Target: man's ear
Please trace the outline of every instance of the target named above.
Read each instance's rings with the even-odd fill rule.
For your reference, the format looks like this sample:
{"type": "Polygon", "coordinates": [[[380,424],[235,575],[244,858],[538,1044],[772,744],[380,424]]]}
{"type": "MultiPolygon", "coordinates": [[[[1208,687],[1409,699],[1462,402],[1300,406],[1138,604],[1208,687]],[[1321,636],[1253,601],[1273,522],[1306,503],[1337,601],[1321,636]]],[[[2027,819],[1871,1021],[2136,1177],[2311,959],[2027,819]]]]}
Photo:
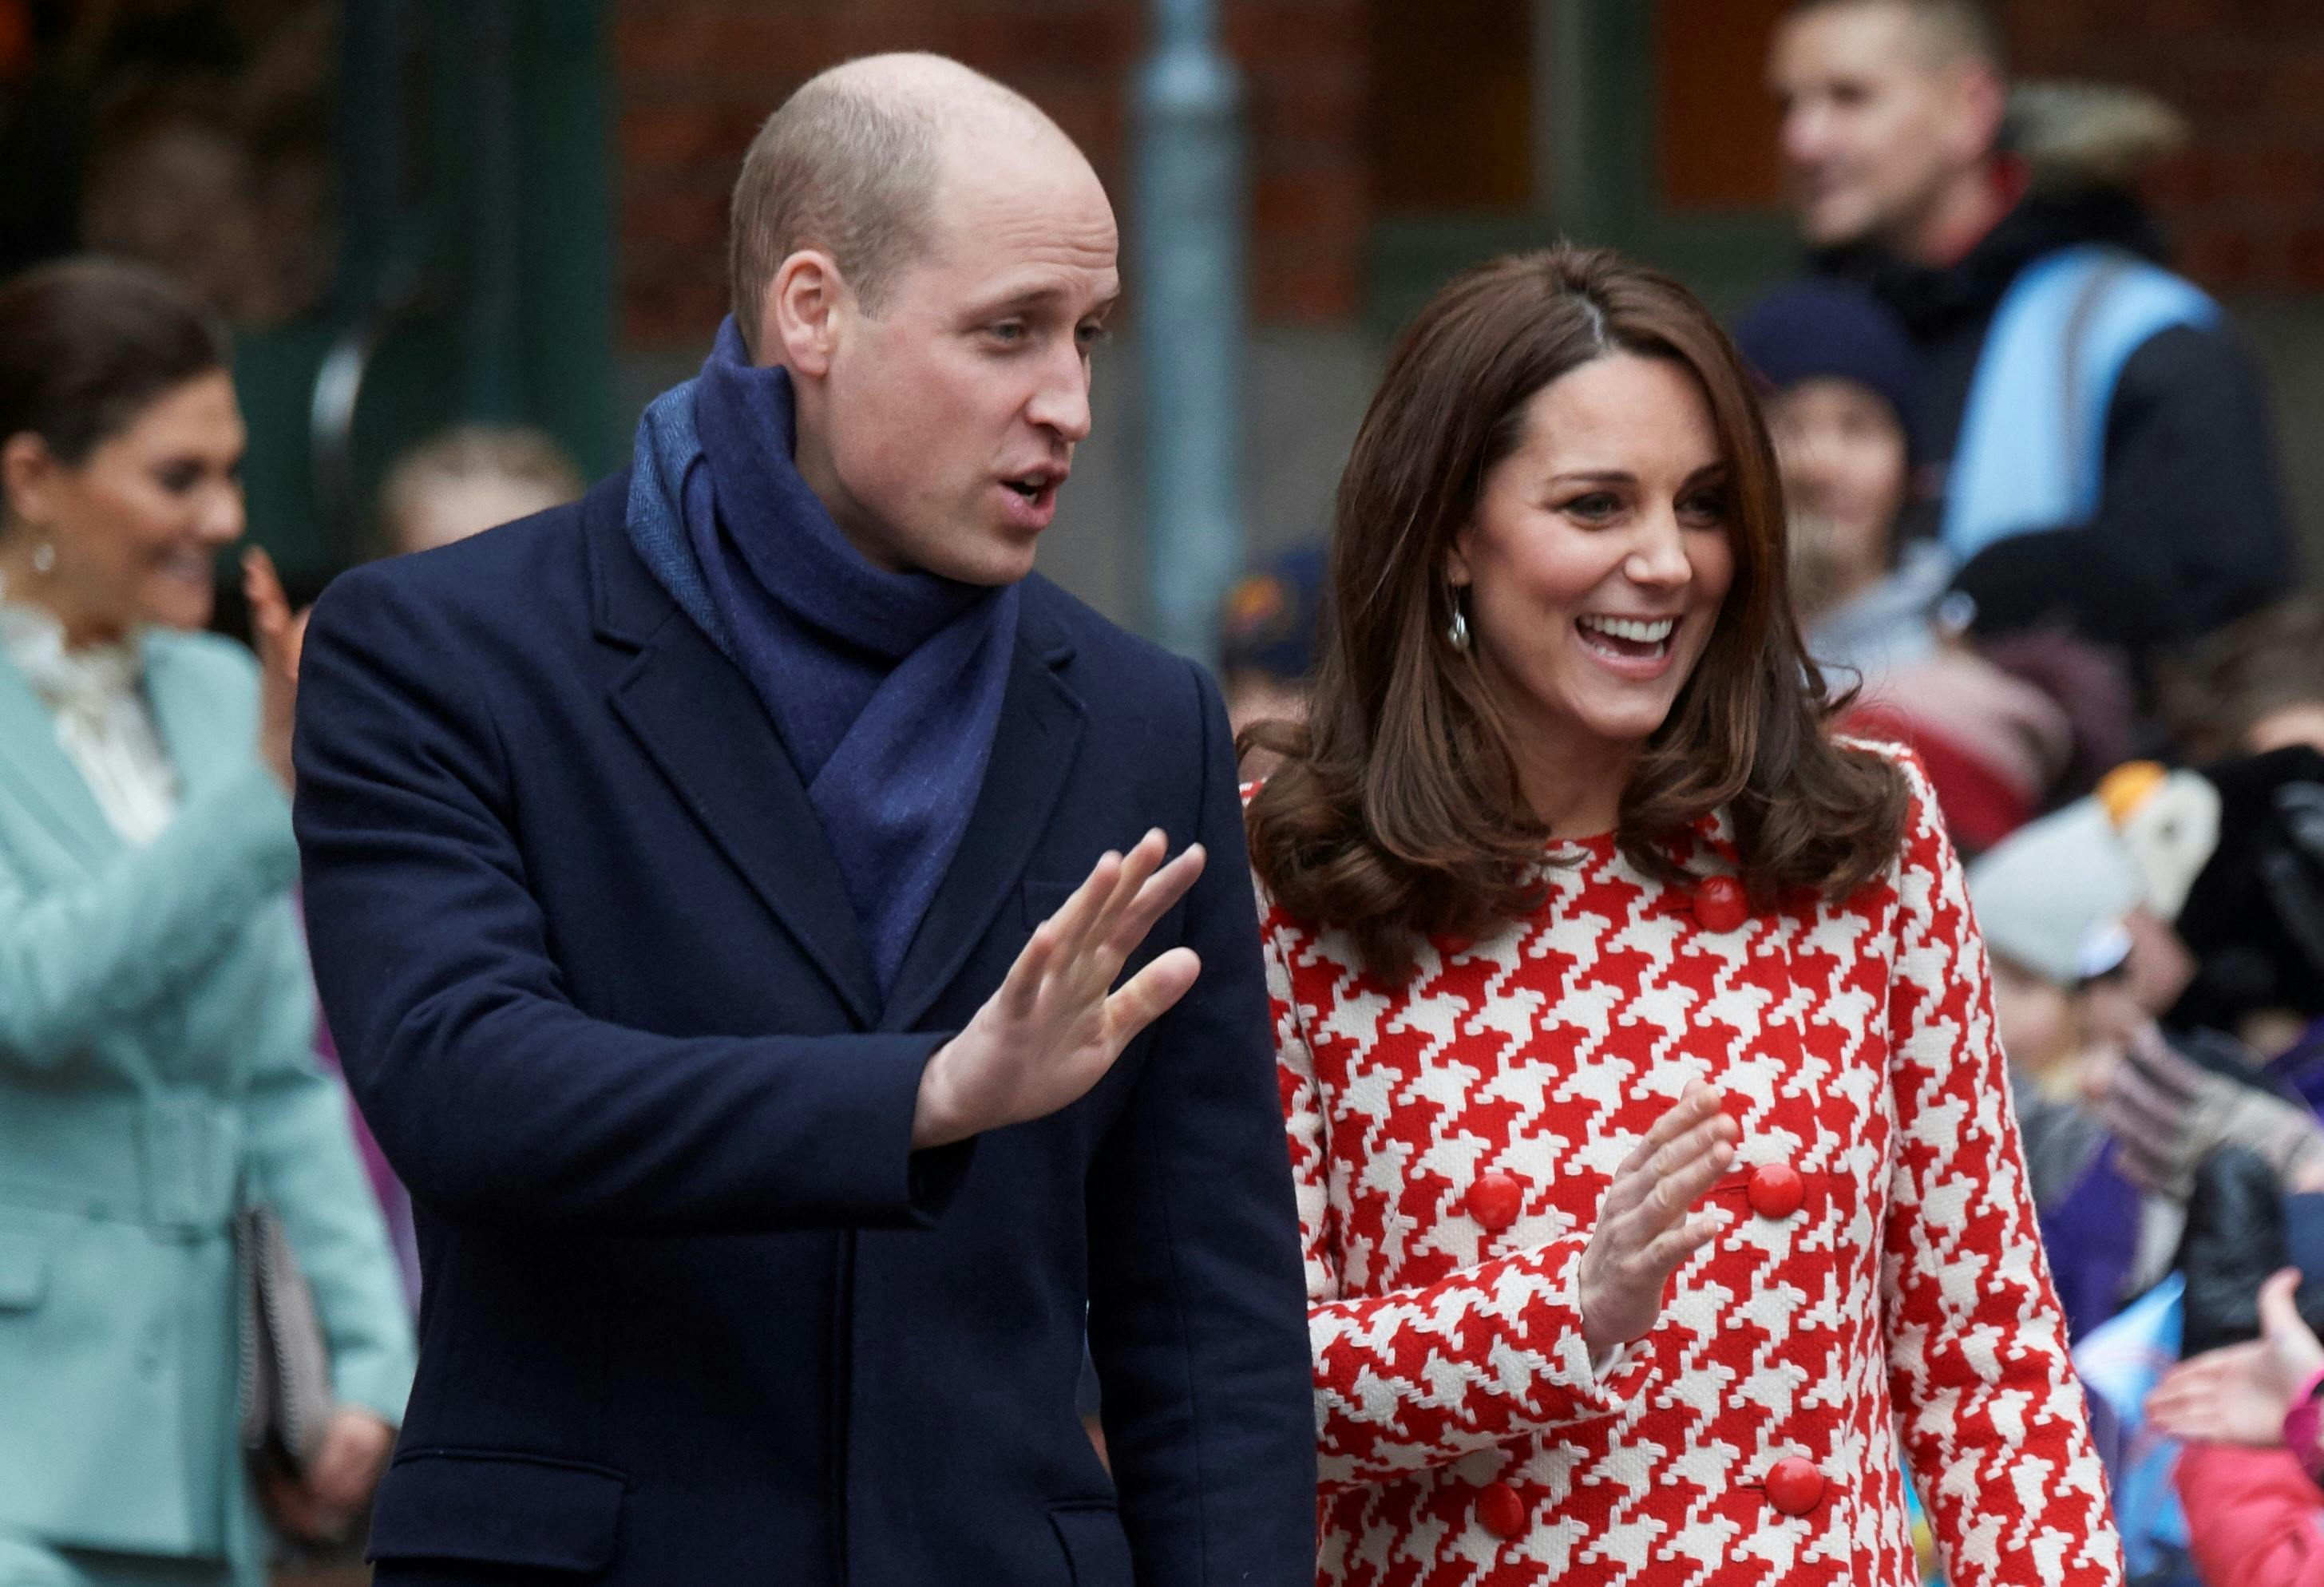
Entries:
{"type": "Polygon", "coordinates": [[[49,501],[62,468],[43,438],[32,431],[21,431],[0,442],[0,522],[47,523],[53,516],[49,501]]]}
{"type": "Polygon", "coordinates": [[[1959,152],[1965,161],[1980,161],[1991,156],[1999,146],[2007,109],[2007,88],[2000,75],[1988,65],[1979,61],[1965,61],[1957,66],[1953,90],[1960,113],[1956,125],[1962,143],[1959,152]]]}
{"type": "Polygon", "coordinates": [[[834,258],[819,250],[805,249],[785,258],[769,287],[757,346],[761,362],[780,362],[799,376],[820,377],[828,373],[843,321],[853,298],[834,258]]]}

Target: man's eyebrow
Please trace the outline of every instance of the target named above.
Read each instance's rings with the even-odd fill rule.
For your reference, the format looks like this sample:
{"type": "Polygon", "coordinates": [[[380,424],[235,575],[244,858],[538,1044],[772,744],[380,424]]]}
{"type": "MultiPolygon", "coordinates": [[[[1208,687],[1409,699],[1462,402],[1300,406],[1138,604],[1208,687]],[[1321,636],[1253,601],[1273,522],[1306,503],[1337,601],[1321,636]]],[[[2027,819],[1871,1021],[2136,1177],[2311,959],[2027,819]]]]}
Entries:
{"type": "MultiPolygon", "coordinates": [[[[1028,313],[1058,307],[1068,300],[1069,294],[1065,287],[1055,284],[1027,288],[977,306],[972,312],[977,318],[1028,313]]],[[[1102,317],[1110,312],[1120,300],[1119,290],[1094,302],[1086,312],[1089,316],[1102,317]]]]}

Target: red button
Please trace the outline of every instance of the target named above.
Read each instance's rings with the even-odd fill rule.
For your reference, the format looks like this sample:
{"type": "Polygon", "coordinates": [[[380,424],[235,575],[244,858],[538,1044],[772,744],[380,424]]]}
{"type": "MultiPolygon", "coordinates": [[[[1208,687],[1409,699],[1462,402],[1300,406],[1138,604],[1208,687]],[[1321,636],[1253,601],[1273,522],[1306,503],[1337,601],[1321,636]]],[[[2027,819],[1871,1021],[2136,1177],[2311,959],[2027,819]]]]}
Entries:
{"type": "Polygon", "coordinates": [[[1802,1517],[1815,1508],[1823,1497],[1827,1480],[1809,1460],[1795,1456],[1780,1461],[1769,1471],[1765,1486],[1770,1504],[1778,1511],[1791,1517],[1802,1517]]]}
{"type": "Polygon", "coordinates": [[[1480,1525],[1496,1536],[1506,1540],[1517,1537],[1526,1530],[1526,1512],[1525,1503],[1508,1484],[1496,1481],[1485,1486],[1479,1493],[1476,1505],[1476,1515],[1480,1525]]]}
{"type": "Polygon", "coordinates": [[[1479,1176],[1468,1192],[1464,1202],[1471,1216],[1486,1230],[1497,1232],[1506,1229],[1516,1221],[1522,1205],[1523,1191],[1517,1179],[1507,1174],[1493,1170],[1479,1176]]]}
{"type": "Polygon", "coordinates": [[[1723,933],[1737,929],[1748,920],[1749,914],[1746,894],[1740,883],[1731,876],[1716,876],[1705,880],[1697,887],[1692,907],[1699,924],[1708,930],[1723,933]]]}
{"type": "Polygon", "coordinates": [[[1754,1212],[1766,1218],[1779,1221],[1790,1217],[1801,1208],[1805,1195],[1803,1176],[1786,1164],[1766,1164],[1752,1169],[1747,1184],[1747,1198],[1754,1212]]]}

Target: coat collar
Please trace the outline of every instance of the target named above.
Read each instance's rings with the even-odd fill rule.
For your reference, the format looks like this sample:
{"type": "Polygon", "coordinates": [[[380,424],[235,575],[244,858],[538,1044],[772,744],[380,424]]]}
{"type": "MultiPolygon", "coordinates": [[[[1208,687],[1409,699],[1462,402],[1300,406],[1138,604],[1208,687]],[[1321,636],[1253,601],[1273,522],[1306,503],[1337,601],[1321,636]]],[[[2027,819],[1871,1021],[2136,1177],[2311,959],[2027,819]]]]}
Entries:
{"type": "Polygon", "coordinates": [[[747,679],[662,590],[629,544],[625,524],[627,475],[599,484],[584,502],[581,522],[592,584],[593,623],[600,641],[636,657],[613,683],[608,701],[713,842],[834,986],[861,1028],[902,1030],[919,1019],[962,969],[1029,860],[1072,770],[1085,718],[1085,706],[1060,674],[1074,652],[1045,581],[1028,581],[991,761],[960,848],[916,936],[883,1008],[871,957],[830,846],[795,766],[747,679]]]}
{"type": "MultiPolygon", "coordinates": [[[[222,709],[217,671],[195,660],[191,640],[165,631],[148,632],[140,641],[143,689],[159,737],[177,773],[181,804],[248,770],[254,749],[255,723],[242,713],[222,709]]],[[[66,845],[86,864],[98,864],[119,850],[121,841],[81,774],[58,742],[55,716],[14,663],[0,654],[0,779],[14,788],[66,845]]]]}

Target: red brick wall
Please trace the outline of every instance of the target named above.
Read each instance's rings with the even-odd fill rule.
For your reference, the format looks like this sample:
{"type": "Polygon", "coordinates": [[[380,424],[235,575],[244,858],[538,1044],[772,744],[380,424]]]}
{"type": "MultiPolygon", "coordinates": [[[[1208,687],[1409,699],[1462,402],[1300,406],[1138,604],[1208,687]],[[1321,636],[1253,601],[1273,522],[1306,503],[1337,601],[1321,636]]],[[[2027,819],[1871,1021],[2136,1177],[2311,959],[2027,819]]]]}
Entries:
{"type": "Polygon", "coordinates": [[[2191,147],[2154,173],[2149,191],[2178,245],[2181,265],[2206,286],[2228,292],[2300,293],[2324,291],[2324,6],[2314,0],[2009,0],[2005,14],[2021,74],[2133,82],[2157,94],[2190,118],[2191,147]]]}
{"type": "MultiPolygon", "coordinates": [[[[1127,226],[1130,203],[1125,165],[1130,78],[1147,44],[1143,0],[620,0],[613,32],[620,124],[622,309],[624,340],[632,346],[699,343],[724,309],[724,202],[742,154],[760,122],[800,80],[853,55],[904,47],[938,51],[989,71],[1035,99],[1091,154],[1127,226]]],[[[1244,69],[1252,134],[1255,309],[1262,318],[1307,321],[1342,320],[1356,310],[1367,208],[1363,159],[1364,36],[1362,0],[1224,0],[1226,47],[1244,69]]]]}
{"type": "MultiPolygon", "coordinates": [[[[936,49],[992,72],[1038,101],[1091,153],[1127,225],[1132,202],[1125,166],[1130,78],[1147,44],[1146,0],[619,0],[614,32],[620,115],[622,326],[632,347],[698,344],[724,309],[724,203],[742,152],[761,119],[807,75],[850,56],[897,47],[936,49]]],[[[2192,119],[2195,146],[2156,174],[2152,192],[2192,275],[2225,292],[2324,292],[2324,0],[2004,0],[2003,14],[2024,73],[2123,80],[2153,89],[2192,119]]],[[[1245,71],[1253,147],[1253,306],[1264,320],[1321,323],[1347,320],[1359,306],[1365,237],[1371,214],[1366,131],[1371,0],[1222,0],[1228,49],[1245,71]]]]}

